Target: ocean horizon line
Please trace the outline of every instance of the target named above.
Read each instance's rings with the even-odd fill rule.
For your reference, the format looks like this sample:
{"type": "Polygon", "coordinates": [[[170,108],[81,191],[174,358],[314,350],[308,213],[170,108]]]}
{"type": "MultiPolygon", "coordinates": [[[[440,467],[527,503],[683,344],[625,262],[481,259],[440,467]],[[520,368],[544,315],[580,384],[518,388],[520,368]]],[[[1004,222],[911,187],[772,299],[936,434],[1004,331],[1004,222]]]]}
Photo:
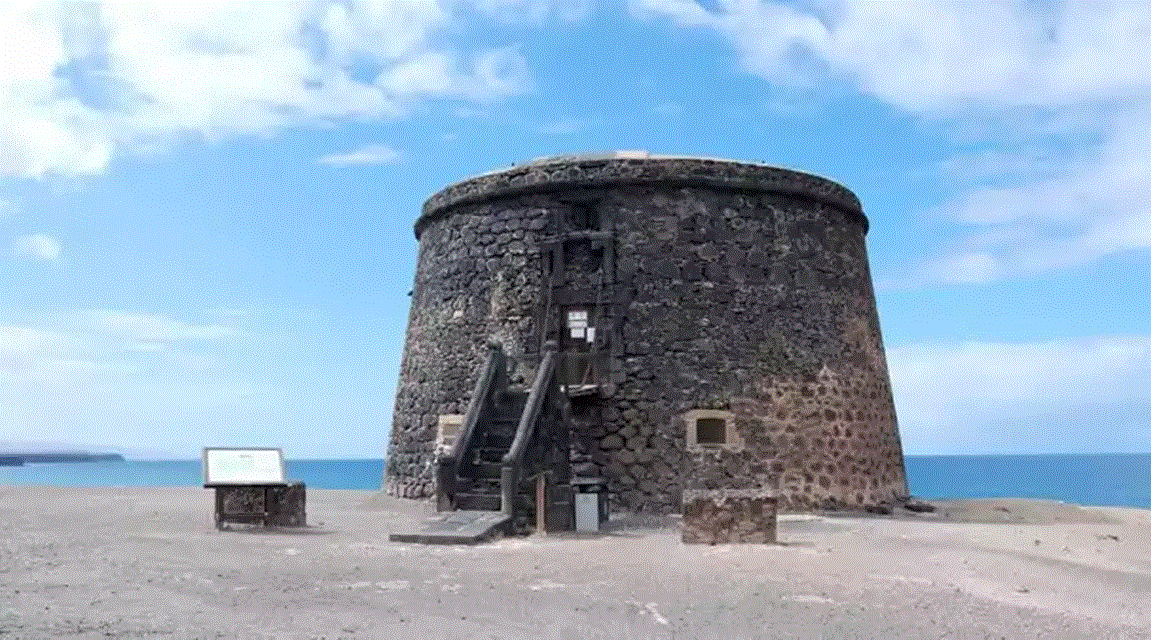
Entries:
{"type": "MultiPolygon", "coordinates": [[[[1151,508],[1151,488],[1143,481],[1151,472],[1151,454],[1131,453],[1104,454],[1094,453],[1058,453],[1054,454],[941,454],[904,456],[910,495],[924,499],[1010,497],[1049,499],[1082,505],[1151,508]]],[[[202,486],[202,461],[198,458],[161,460],[130,459],[113,462],[43,463],[17,467],[0,467],[0,485],[129,486],[202,486]]],[[[384,485],[387,458],[288,458],[285,462],[287,477],[306,483],[308,489],[350,489],[376,491],[384,485]]]]}
{"type": "MultiPolygon", "coordinates": [[[[1130,456],[1146,456],[1151,455],[1151,451],[1123,451],[1119,452],[1041,452],[1021,453],[1017,452],[1003,453],[905,453],[904,458],[955,458],[959,457],[976,458],[1005,457],[1057,457],[1130,456]]],[[[386,456],[324,457],[294,457],[286,456],[284,461],[319,462],[352,461],[372,461],[387,460],[386,456]]],[[[189,457],[138,457],[123,455],[125,461],[152,462],[184,462],[201,460],[200,455],[189,457]]]]}

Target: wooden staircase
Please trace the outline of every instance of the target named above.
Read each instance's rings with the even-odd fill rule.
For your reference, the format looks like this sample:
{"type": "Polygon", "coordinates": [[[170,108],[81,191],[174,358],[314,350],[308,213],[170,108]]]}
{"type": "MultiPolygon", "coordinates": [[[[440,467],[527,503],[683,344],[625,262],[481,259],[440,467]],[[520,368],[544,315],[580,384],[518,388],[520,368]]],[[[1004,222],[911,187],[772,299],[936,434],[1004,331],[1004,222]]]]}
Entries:
{"type": "Polygon", "coordinates": [[[565,519],[565,510],[571,511],[568,404],[559,382],[558,355],[552,345],[542,357],[530,390],[508,386],[507,363],[501,347],[493,344],[477,383],[459,435],[450,452],[436,462],[437,510],[447,513],[425,523],[419,531],[391,533],[392,541],[451,544],[479,542],[501,532],[511,534],[532,532],[541,505],[560,529],[575,516],[565,519]]]}
{"type": "Polygon", "coordinates": [[[460,465],[455,480],[455,510],[501,511],[501,491],[502,463],[514,440],[528,394],[522,390],[508,389],[497,401],[489,420],[480,425],[480,433],[476,435],[476,445],[471,449],[469,463],[460,465]]]}

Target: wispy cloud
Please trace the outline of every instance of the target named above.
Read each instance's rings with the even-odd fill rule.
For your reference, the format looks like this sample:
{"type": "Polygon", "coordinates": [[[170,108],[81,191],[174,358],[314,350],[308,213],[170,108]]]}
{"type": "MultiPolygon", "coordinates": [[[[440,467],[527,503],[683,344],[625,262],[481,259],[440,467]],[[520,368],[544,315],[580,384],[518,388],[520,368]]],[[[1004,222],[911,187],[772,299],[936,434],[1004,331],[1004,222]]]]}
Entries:
{"type": "Polygon", "coordinates": [[[19,258],[31,259],[49,262],[58,259],[62,250],[58,241],[46,234],[34,234],[17,238],[13,243],[13,254],[19,258]]]}
{"type": "Polygon", "coordinates": [[[533,23],[538,24],[553,16],[569,22],[581,20],[588,16],[595,4],[590,0],[474,0],[474,4],[482,11],[506,23],[533,23]]]}
{"type": "Polygon", "coordinates": [[[349,153],[327,155],[318,159],[317,163],[341,167],[357,165],[377,165],[392,164],[399,161],[401,154],[392,148],[380,145],[367,145],[349,153]]]}
{"type": "Polygon", "coordinates": [[[590,124],[588,120],[581,118],[567,117],[554,120],[540,124],[538,128],[540,133],[552,135],[570,135],[587,129],[590,124]]]}
{"type": "Polygon", "coordinates": [[[988,184],[973,186],[927,213],[933,223],[955,229],[952,240],[936,255],[900,278],[881,284],[884,288],[917,287],[938,283],[986,283],[1005,278],[1027,277],[1049,271],[1074,267],[1117,254],[1151,249],[1151,195],[1146,186],[1151,183],[1151,151],[1140,141],[1151,135],[1151,110],[1132,117],[1109,136],[1104,143],[1070,158],[1066,153],[1057,161],[1038,161],[1033,165],[1020,158],[989,153],[968,170],[981,173],[988,184]]]}
{"type": "Polygon", "coordinates": [[[235,319],[242,318],[248,315],[248,309],[229,307],[214,307],[203,310],[204,313],[211,316],[224,318],[235,319]]]}
{"type": "Polygon", "coordinates": [[[461,106],[454,109],[453,112],[456,117],[462,119],[490,119],[492,114],[490,109],[476,106],[461,106]]]}
{"type": "Polygon", "coordinates": [[[185,322],[167,315],[146,313],[134,313],[115,310],[91,310],[76,313],[73,317],[79,321],[81,327],[102,333],[106,335],[120,337],[139,342],[164,343],[220,340],[240,336],[241,332],[237,328],[216,324],[194,324],[185,322]]]}
{"type": "Polygon", "coordinates": [[[680,25],[709,27],[728,39],[748,71],[780,86],[804,90],[817,87],[834,92],[845,85],[956,134],[956,143],[968,146],[947,162],[963,191],[929,213],[934,218],[961,226],[961,236],[902,280],[901,286],[949,282],[984,282],[1071,267],[1120,253],[1151,249],[1151,156],[1146,141],[1151,133],[1151,114],[1144,106],[1151,98],[1151,9],[1141,3],[1017,2],[979,3],[955,2],[914,3],[844,2],[818,10],[789,3],[719,0],[717,11],[708,10],[693,0],[632,0],[633,11],[646,16],[662,16],[680,25]],[[970,144],[988,145],[972,152],[970,144]]]}
{"type": "Polygon", "coordinates": [[[108,364],[138,362],[133,354],[169,351],[168,347],[193,350],[197,344],[216,343],[246,337],[245,333],[235,328],[214,324],[198,324],[186,322],[165,314],[136,313],[113,310],[78,310],[51,314],[32,323],[0,325],[0,352],[7,357],[47,363],[98,361],[108,364]]]}
{"type": "Polygon", "coordinates": [[[632,10],[644,15],[664,16],[683,26],[707,26],[723,34],[739,52],[747,70],[777,82],[804,87],[817,83],[845,80],[867,93],[914,113],[939,114],[1022,106],[1071,104],[1145,95],[1151,83],[1151,63],[1143,53],[1151,42],[1151,11],[1140,3],[1037,3],[1022,2],[976,3],[959,2],[907,3],[843,2],[826,11],[781,2],[749,3],[733,0],[719,0],[717,11],[708,11],[693,0],[632,0],[632,10]]]}
{"type": "MultiPolygon", "coordinates": [[[[115,2],[65,3],[6,3],[0,6],[0,20],[6,35],[0,42],[0,175],[32,176],[100,174],[116,154],[158,151],[190,137],[215,140],[350,117],[371,120],[399,118],[420,100],[443,98],[488,102],[522,92],[531,77],[517,48],[477,46],[466,56],[446,40],[461,31],[464,14],[476,15],[474,6],[418,0],[398,3],[261,3],[173,5],[154,6],[115,2]],[[370,75],[356,72],[366,66],[374,70],[370,75]]],[[[480,16],[499,11],[508,3],[494,2],[478,7],[480,16]]]]}
{"type": "Polygon", "coordinates": [[[910,345],[888,349],[887,354],[904,445],[909,451],[975,453],[991,450],[1014,451],[1073,451],[1095,446],[1107,450],[1151,450],[1147,409],[1151,409],[1151,336],[1134,335],[1013,343],[978,342],[910,345]],[[1082,429],[1090,424],[1091,441],[1084,441],[1082,429]]]}
{"type": "Polygon", "coordinates": [[[1018,148],[1004,150],[996,148],[986,148],[968,152],[959,152],[936,164],[931,171],[939,180],[964,187],[992,183],[1019,184],[1053,178],[1066,171],[1068,163],[1066,157],[1040,145],[1025,144],[1018,148]]]}
{"type": "MultiPolygon", "coordinates": [[[[79,310],[70,312],[45,314],[23,323],[0,324],[0,426],[0,431],[21,440],[35,440],[46,434],[89,442],[101,441],[106,445],[132,445],[145,441],[158,444],[165,437],[156,435],[155,427],[212,410],[235,406],[253,394],[254,382],[246,365],[239,365],[244,333],[214,324],[194,324],[166,314],[124,312],[115,310],[79,310]]],[[[180,440],[169,436],[164,444],[180,440]]]]}

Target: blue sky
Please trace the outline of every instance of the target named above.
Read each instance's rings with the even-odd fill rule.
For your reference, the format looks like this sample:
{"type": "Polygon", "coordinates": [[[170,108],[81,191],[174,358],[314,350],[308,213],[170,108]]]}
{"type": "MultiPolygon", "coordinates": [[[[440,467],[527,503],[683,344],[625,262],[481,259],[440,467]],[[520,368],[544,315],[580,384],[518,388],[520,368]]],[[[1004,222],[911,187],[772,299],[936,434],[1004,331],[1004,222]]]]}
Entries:
{"type": "Polygon", "coordinates": [[[594,3],[589,0],[400,0],[388,3],[6,4],[0,7],[0,119],[0,442],[101,443],[163,456],[196,457],[201,446],[282,445],[289,457],[379,457],[385,451],[417,246],[410,228],[424,199],[445,185],[470,175],[545,155],[623,149],[761,161],[827,175],[858,193],[871,220],[869,248],[904,447],[911,454],[1151,451],[1151,57],[1151,5],[1136,3],[896,3],[645,0],[594,3]]]}

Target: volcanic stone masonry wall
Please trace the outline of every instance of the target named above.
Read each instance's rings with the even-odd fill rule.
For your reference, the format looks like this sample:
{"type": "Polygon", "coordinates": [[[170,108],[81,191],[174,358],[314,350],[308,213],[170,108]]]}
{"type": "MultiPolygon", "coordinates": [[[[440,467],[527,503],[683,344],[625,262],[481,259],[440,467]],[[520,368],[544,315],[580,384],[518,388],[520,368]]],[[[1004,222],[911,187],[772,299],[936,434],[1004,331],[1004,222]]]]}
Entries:
{"type": "Polygon", "coordinates": [[[420,249],[384,484],[391,495],[419,499],[433,496],[433,455],[440,416],[464,413],[489,340],[498,341],[517,363],[513,380],[530,380],[539,327],[535,326],[545,275],[543,240],[554,217],[579,203],[594,207],[614,237],[614,269],[607,287],[624,310],[616,325],[597,329],[617,341],[605,375],[605,396],[573,400],[577,421],[573,439],[608,480],[614,505],[630,511],[679,511],[683,489],[775,490],[780,509],[860,507],[895,501],[907,496],[904,465],[866,253],[867,222],[854,195],[835,183],[806,174],[754,164],[690,158],[557,158],[480,176],[447,188],[429,200],[416,226],[420,249]],[[727,430],[724,447],[696,445],[695,419],[720,418],[727,430]]]}

